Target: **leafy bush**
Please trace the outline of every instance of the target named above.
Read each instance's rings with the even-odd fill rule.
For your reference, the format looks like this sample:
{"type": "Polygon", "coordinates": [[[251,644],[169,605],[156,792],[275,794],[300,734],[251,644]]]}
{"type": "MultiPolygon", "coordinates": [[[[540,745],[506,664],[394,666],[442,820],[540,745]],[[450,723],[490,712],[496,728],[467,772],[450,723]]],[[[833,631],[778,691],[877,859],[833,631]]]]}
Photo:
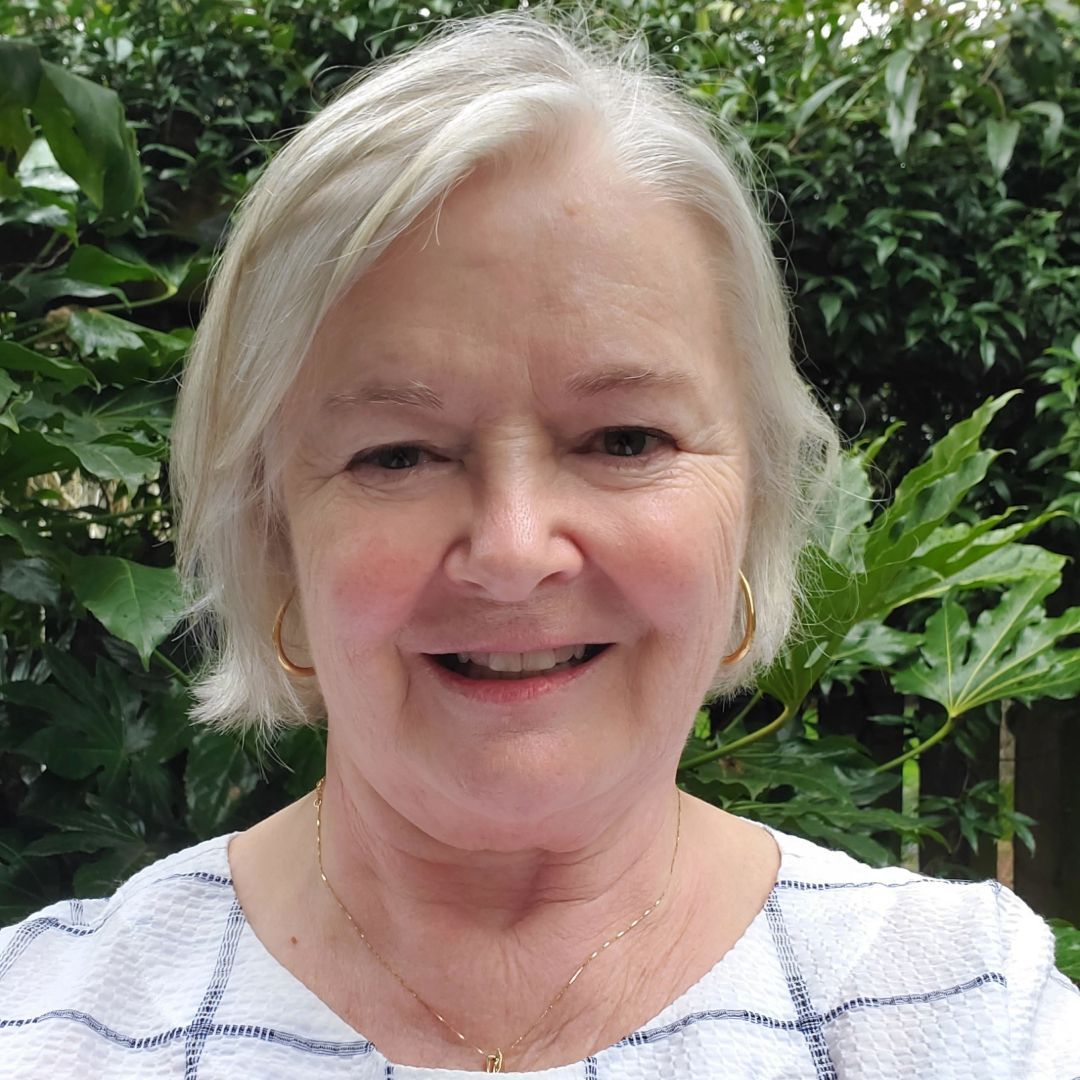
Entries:
{"type": "MultiPolygon", "coordinates": [[[[1001,13],[929,4],[890,15],[842,0],[694,4],[629,0],[608,10],[610,23],[636,25],[700,100],[734,124],[736,154],[757,159],[796,305],[801,355],[854,444],[809,556],[805,631],[747,700],[703,708],[684,756],[681,782],[710,801],[881,862],[902,859],[935,872],[965,873],[981,841],[1033,834],[986,762],[1006,703],[1064,698],[1080,690],[1076,580],[1062,581],[1080,502],[1077,174],[1075,25],[1069,12],[1029,1],[1001,13]]],[[[233,204],[260,171],[281,132],[303,121],[354,68],[421,37],[430,21],[451,13],[449,0],[413,10],[378,2],[291,0],[257,9],[217,0],[94,7],[44,0],[32,7],[0,3],[0,236],[0,794],[0,920],[10,920],[60,895],[101,893],[142,864],[196,839],[246,825],[310,789],[321,772],[322,732],[292,731],[270,753],[186,724],[188,675],[198,660],[175,625],[179,602],[172,563],[167,447],[173,395],[212,254],[233,204]]],[[[1063,964],[1076,949],[1062,929],[1063,964]]]]}

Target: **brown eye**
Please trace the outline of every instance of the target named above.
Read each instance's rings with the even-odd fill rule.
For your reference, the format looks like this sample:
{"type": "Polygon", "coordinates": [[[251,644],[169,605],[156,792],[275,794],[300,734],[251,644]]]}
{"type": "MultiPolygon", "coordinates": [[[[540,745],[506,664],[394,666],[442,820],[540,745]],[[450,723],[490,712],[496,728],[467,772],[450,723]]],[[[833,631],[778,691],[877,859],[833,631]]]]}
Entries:
{"type": "Polygon", "coordinates": [[[636,457],[645,454],[660,440],[660,436],[647,430],[639,428],[616,428],[605,430],[602,434],[604,452],[612,456],[627,457],[636,457]]]}
{"type": "Polygon", "coordinates": [[[388,471],[406,471],[414,469],[422,463],[422,458],[427,452],[418,446],[406,444],[397,444],[377,448],[355,455],[349,463],[349,468],[354,469],[364,467],[388,471]]]}

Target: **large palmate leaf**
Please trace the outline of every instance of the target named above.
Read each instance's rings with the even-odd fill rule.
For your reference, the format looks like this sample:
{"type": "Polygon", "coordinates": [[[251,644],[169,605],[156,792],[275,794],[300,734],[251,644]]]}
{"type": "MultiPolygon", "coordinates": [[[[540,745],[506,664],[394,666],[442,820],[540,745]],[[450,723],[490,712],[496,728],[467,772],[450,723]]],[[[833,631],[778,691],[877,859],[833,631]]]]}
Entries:
{"type": "Polygon", "coordinates": [[[1009,514],[988,517],[971,525],[948,520],[969,491],[982,480],[999,451],[982,448],[981,439],[989,423],[1014,395],[1007,394],[987,402],[932,447],[923,463],[902,478],[891,501],[873,518],[873,498],[865,470],[888,438],[888,433],[873,444],[862,459],[852,453],[842,465],[837,484],[816,531],[817,542],[805,553],[804,576],[809,583],[800,617],[801,633],[757,683],[760,689],[780,702],[792,715],[835,664],[843,665],[834,677],[849,680],[857,674],[858,665],[891,667],[910,651],[913,641],[889,632],[882,624],[894,611],[913,602],[938,597],[956,589],[970,589],[1056,574],[1057,557],[1039,548],[1022,545],[1017,542],[1049,519],[1046,514],[1008,525],[1009,514]]]}
{"type": "Polygon", "coordinates": [[[1047,618],[1042,601],[1058,584],[1056,577],[1031,577],[1009,588],[995,607],[983,611],[972,626],[967,611],[951,597],[928,619],[919,659],[892,677],[893,686],[902,693],[916,694],[940,703],[951,720],[979,706],[1007,698],[1024,701],[1040,697],[1066,698],[1080,693],[1080,648],[1063,646],[1063,640],[1080,631],[1080,608],[1072,608],[1056,618],[1047,618]]]}
{"type": "Polygon", "coordinates": [[[253,790],[259,780],[259,771],[255,761],[239,739],[233,735],[202,728],[193,736],[185,772],[185,785],[189,826],[198,837],[205,838],[219,832],[240,800],[253,790]]]}
{"type": "Polygon", "coordinates": [[[63,777],[78,780],[99,773],[101,790],[119,793],[121,780],[127,775],[130,756],[142,748],[145,741],[138,719],[141,697],[110,664],[102,662],[93,674],[58,649],[46,647],[45,654],[51,679],[44,683],[23,681],[5,684],[2,693],[6,701],[39,711],[49,718],[49,724],[35,731],[19,748],[22,753],[63,777]]]}
{"type": "Polygon", "coordinates": [[[75,557],[69,563],[68,578],[75,595],[84,606],[91,611],[112,634],[135,647],[146,667],[154,650],[168,635],[180,619],[184,606],[180,586],[174,570],[148,567],[114,556],[75,557]]]}

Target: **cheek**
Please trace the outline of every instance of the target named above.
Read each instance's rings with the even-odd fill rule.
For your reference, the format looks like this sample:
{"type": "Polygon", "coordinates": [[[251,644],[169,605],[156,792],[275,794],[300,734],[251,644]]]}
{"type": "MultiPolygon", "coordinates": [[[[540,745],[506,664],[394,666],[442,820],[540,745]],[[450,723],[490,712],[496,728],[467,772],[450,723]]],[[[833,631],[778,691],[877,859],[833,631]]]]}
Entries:
{"type": "Polygon", "coordinates": [[[612,572],[618,588],[647,626],[660,636],[653,641],[664,664],[711,668],[727,639],[736,597],[733,586],[745,540],[745,515],[741,485],[729,481],[708,483],[698,476],[651,498],[636,501],[633,514],[621,521],[621,528],[609,536],[612,572]]]}
{"type": "Polygon", "coordinates": [[[431,572],[430,557],[402,542],[385,537],[356,537],[345,543],[340,537],[308,565],[306,592],[312,606],[312,644],[316,653],[351,658],[381,645],[406,623],[431,572]]]}

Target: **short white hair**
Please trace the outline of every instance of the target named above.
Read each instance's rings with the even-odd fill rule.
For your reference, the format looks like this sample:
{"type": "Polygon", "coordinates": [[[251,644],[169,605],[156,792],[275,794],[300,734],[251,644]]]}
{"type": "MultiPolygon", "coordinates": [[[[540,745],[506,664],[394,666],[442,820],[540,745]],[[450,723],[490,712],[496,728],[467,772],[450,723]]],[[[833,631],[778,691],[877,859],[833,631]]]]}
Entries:
{"type": "MultiPolygon", "coordinates": [[[[585,120],[600,134],[624,176],[695,212],[715,237],[717,292],[728,315],[745,391],[745,422],[751,457],[749,541],[743,567],[757,603],[757,631],[749,654],[736,664],[720,666],[709,694],[728,693],[751,684],[756,672],[775,658],[791,628],[797,592],[796,570],[817,497],[836,457],[836,431],[792,362],[788,305],[763,218],[734,163],[720,122],[682,97],[676,80],[650,66],[639,36],[600,46],[583,28],[525,13],[504,12],[444,24],[414,49],[370,67],[292,137],[242,200],[234,218],[184,374],[174,429],[171,479],[179,507],[178,560],[208,661],[196,682],[194,719],[267,736],[283,727],[322,718],[317,679],[293,679],[280,668],[270,636],[276,612],[293,588],[267,451],[282,407],[317,328],[336,298],[369,268],[389,243],[476,167],[528,146],[557,145],[572,121],[585,120]]],[[[741,602],[737,601],[731,648],[742,638],[741,602]]]]}

